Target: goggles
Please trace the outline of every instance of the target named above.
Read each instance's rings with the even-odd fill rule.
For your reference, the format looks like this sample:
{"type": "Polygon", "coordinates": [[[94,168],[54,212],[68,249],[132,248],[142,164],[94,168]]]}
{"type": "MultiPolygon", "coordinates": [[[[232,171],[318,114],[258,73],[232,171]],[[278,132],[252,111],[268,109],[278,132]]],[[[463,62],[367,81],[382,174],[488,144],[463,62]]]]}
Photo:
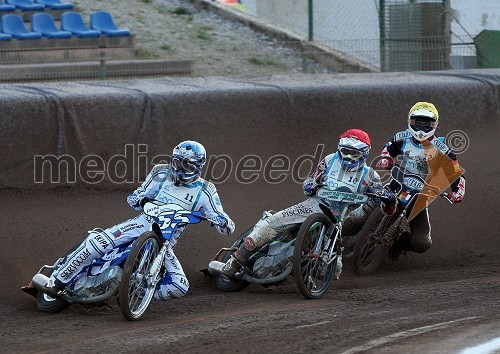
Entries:
{"type": "Polygon", "coordinates": [[[193,163],[187,159],[181,159],[176,157],[172,159],[172,167],[176,170],[181,170],[185,173],[192,174],[198,171],[198,167],[193,163]]]}
{"type": "Polygon", "coordinates": [[[359,150],[346,147],[340,147],[339,150],[343,158],[346,157],[351,159],[352,160],[357,160],[363,157],[364,155],[364,153],[363,152],[359,150]]]}
{"type": "Polygon", "coordinates": [[[420,131],[429,132],[437,127],[437,122],[429,120],[430,119],[421,119],[418,118],[414,119],[410,119],[409,123],[412,128],[416,131],[420,131]]]}

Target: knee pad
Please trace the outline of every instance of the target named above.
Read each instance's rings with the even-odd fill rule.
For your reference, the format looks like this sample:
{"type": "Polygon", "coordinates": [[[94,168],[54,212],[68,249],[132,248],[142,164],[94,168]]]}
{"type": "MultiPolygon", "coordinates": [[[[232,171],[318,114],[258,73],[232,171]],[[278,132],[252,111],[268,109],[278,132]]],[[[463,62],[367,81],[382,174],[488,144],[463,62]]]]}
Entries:
{"type": "Polygon", "coordinates": [[[274,218],[271,216],[264,219],[260,219],[255,225],[253,230],[245,240],[244,245],[249,251],[255,250],[254,249],[263,245],[267,242],[275,238],[277,234],[277,230],[272,227],[269,219],[274,218]]]}
{"type": "Polygon", "coordinates": [[[183,297],[187,292],[189,288],[189,283],[186,277],[183,275],[175,273],[168,273],[158,284],[154,295],[154,299],[159,300],[164,300],[175,299],[183,297]]]}
{"type": "Polygon", "coordinates": [[[102,256],[108,253],[115,247],[115,243],[113,237],[107,234],[104,230],[95,228],[97,229],[90,230],[85,242],[91,247],[98,253],[102,256]]]}

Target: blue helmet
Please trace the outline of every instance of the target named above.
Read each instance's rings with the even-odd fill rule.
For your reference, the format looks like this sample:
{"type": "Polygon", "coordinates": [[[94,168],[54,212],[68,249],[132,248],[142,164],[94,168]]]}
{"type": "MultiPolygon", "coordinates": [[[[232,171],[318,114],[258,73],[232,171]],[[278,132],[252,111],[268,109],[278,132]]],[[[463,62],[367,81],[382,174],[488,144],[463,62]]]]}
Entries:
{"type": "Polygon", "coordinates": [[[183,141],[173,149],[171,166],[171,170],[175,180],[181,183],[192,183],[198,179],[206,162],[206,152],[204,147],[200,143],[193,141],[183,141]]]}

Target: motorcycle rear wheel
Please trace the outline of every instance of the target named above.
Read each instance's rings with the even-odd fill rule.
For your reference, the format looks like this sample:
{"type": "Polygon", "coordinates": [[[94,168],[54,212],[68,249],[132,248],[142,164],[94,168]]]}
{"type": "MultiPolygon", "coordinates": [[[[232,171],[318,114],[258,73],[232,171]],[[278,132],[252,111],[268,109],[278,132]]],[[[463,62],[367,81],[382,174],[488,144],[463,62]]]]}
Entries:
{"type": "Polygon", "coordinates": [[[142,234],[135,242],[126,260],[119,290],[119,303],[122,314],[126,320],[131,321],[139,320],[147,309],[153,297],[155,291],[155,287],[148,287],[146,277],[155,258],[159,254],[160,248],[160,241],[157,235],[153,232],[148,231],[142,234]]]}
{"type": "Polygon", "coordinates": [[[39,290],[37,297],[37,307],[39,311],[44,312],[53,313],[57,313],[62,311],[69,307],[71,304],[63,299],[56,297],[52,297],[40,291],[39,290]]]}
{"type": "MultiPolygon", "coordinates": [[[[302,224],[298,232],[295,244],[293,259],[294,275],[296,283],[299,289],[306,298],[311,299],[320,298],[328,289],[333,278],[334,272],[337,264],[336,259],[327,265],[321,256],[326,248],[326,242],[329,242],[330,238],[326,237],[326,233],[333,223],[326,215],[317,213],[309,216],[302,224]],[[317,245],[322,234],[323,236],[321,245],[317,245]]],[[[339,256],[341,249],[340,242],[337,241],[337,245],[334,245],[339,256]]]]}
{"type": "MultiPolygon", "coordinates": [[[[227,292],[238,292],[244,289],[250,285],[248,281],[240,280],[230,279],[224,276],[215,276],[215,285],[217,289],[227,292]]],[[[231,248],[237,249],[242,243],[245,237],[249,235],[253,231],[253,226],[244,232],[233,244],[231,248]]],[[[226,252],[220,261],[224,263],[227,262],[233,253],[234,252],[226,252]]]]}
{"type": "Polygon", "coordinates": [[[380,209],[376,208],[369,217],[358,235],[354,251],[353,260],[354,271],[356,275],[360,276],[369,274],[379,267],[387,251],[388,247],[383,247],[380,240],[391,223],[382,227],[376,231],[383,219],[384,215],[380,209]]]}

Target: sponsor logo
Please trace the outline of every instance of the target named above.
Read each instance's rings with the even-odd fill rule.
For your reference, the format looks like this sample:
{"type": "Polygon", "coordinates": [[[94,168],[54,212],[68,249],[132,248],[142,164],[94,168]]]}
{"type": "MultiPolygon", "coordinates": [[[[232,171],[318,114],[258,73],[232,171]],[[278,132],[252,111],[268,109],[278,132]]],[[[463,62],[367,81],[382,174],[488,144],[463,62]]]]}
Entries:
{"type": "Polygon", "coordinates": [[[63,271],[62,271],[60,276],[64,279],[65,279],[69,278],[72,273],[76,270],[77,270],[80,265],[84,263],[84,261],[88,259],[90,257],[91,253],[86,248],[83,250],[77,255],[75,257],[63,271]]]}
{"type": "Polygon", "coordinates": [[[310,214],[313,213],[313,209],[312,208],[302,207],[297,207],[293,208],[290,208],[283,211],[282,214],[284,217],[288,217],[296,215],[310,214]]]}
{"type": "Polygon", "coordinates": [[[252,239],[248,237],[245,239],[244,246],[246,249],[251,251],[251,250],[255,249],[255,241],[252,239]]]}
{"type": "Polygon", "coordinates": [[[108,241],[104,238],[102,234],[98,234],[100,235],[96,235],[95,240],[101,245],[103,249],[105,249],[110,245],[108,241]]]}
{"type": "Polygon", "coordinates": [[[338,191],[324,190],[320,190],[317,195],[320,198],[326,199],[330,201],[342,202],[349,203],[362,203],[369,199],[365,196],[352,193],[338,191]]]}
{"type": "Polygon", "coordinates": [[[112,231],[112,235],[116,238],[120,237],[122,234],[122,232],[118,229],[114,231],[112,231]]]}
{"type": "Polygon", "coordinates": [[[167,251],[166,256],[166,257],[169,261],[170,264],[177,270],[179,270],[179,268],[174,255],[167,251]]]}
{"type": "Polygon", "coordinates": [[[415,190],[422,190],[424,186],[424,183],[420,180],[418,178],[412,177],[404,177],[403,180],[403,182],[406,186],[415,190]]]}
{"type": "Polygon", "coordinates": [[[402,191],[398,196],[398,200],[399,199],[403,202],[408,202],[410,198],[410,193],[409,195],[406,191],[402,191]]]}
{"type": "Polygon", "coordinates": [[[120,228],[121,232],[124,233],[132,230],[137,228],[141,228],[145,225],[141,224],[134,223],[130,224],[129,224],[120,228]]]}

